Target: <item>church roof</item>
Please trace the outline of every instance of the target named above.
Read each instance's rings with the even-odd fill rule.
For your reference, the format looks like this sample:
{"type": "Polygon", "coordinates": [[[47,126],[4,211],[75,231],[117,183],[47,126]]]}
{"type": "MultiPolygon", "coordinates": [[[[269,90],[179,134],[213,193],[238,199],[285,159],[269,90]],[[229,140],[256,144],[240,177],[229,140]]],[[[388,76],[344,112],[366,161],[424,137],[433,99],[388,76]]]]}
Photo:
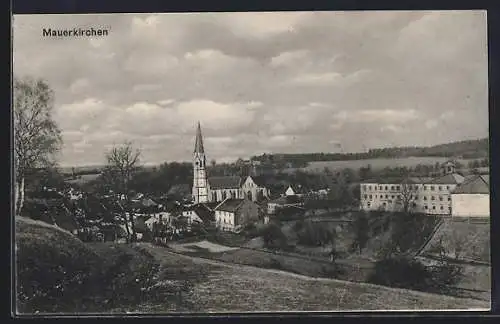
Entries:
{"type": "Polygon", "coordinates": [[[242,179],[240,177],[236,176],[222,176],[220,177],[210,177],[208,178],[208,182],[210,186],[210,189],[216,190],[219,189],[239,189],[241,186],[242,179]]]}
{"type": "Polygon", "coordinates": [[[197,153],[204,153],[203,139],[202,136],[200,123],[198,121],[198,124],[196,134],[195,145],[194,152],[197,153]]]}
{"type": "Polygon", "coordinates": [[[265,187],[266,185],[266,178],[263,176],[257,176],[251,175],[249,176],[257,186],[261,187],[265,187]]]}
{"type": "Polygon", "coordinates": [[[453,194],[489,194],[490,190],[489,185],[489,175],[485,176],[477,175],[476,177],[472,178],[458,186],[454,191],[453,194]]]}
{"type": "Polygon", "coordinates": [[[435,184],[459,184],[463,182],[465,178],[461,175],[457,173],[451,173],[436,178],[431,181],[430,183],[435,184]]]}

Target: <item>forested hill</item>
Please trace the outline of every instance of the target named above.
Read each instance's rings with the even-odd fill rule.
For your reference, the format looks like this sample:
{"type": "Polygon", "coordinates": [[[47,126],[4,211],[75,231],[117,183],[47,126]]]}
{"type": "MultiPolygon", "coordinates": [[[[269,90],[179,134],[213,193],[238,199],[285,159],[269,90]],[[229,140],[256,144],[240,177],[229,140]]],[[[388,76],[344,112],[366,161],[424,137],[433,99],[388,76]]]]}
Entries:
{"type": "Polygon", "coordinates": [[[489,145],[488,137],[483,139],[462,141],[449,143],[426,147],[397,147],[378,149],[371,149],[367,152],[363,153],[318,153],[296,154],[266,154],[252,157],[252,160],[264,162],[271,162],[286,161],[295,164],[301,164],[309,162],[318,161],[358,160],[363,159],[386,158],[423,157],[450,157],[467,159],[482,158],[488,157],[489,145]]]}

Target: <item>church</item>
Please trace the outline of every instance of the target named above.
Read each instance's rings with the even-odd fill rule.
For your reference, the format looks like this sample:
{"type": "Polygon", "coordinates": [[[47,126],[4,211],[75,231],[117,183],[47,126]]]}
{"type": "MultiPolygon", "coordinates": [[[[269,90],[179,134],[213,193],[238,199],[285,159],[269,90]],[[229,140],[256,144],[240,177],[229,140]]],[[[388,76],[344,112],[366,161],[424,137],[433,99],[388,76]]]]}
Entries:
{"type": "Polygon", "coordinates": [[[206,166],[206,159],[200,122],[198,123],[195,140],[195,146],[193,154],[193,187],[192,191],[193,199],[195,204],[201,203],[220,202],[229,199],[247,199],[254,202],[269,198],[269,190],[261,183],[257,177],[248,176],[244,178],[236,176],[208,177],[206,166]]]}

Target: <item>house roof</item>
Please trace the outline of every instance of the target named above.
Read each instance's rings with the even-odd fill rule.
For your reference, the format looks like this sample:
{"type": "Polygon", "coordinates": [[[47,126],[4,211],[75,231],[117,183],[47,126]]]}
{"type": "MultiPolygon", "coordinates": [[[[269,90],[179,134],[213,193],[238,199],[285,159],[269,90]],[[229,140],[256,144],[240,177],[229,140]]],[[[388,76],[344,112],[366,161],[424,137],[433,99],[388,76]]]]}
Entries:
{"type": "Polygon", "coordinates": [[[151,199],[149,198],[145,198],[147,199],[143,199],[141,203],[142,203],[143,206],[148,207],[153,207],[159,205],[151,199]]]}
{"type": "Polygon", "coordinates": [[[430,183],[433,184],[459,184],[463,182],[465,178],[461,175],[457,173],[451,173],[433,179],[430,183]]]}
{"type": "Polygon", "coordinates": [[[215,216],[213,212],[210,208],[203,204],[198,204],[194,206],[193,205],[193,209],[196,214],[201,218],[204,223],[209,223],[213,221],[215,221],[215,216]]]}
{"type": "Polygon", "coordinates": [[[299,184],[289,184],[286,190],[288,190],[289,186],[294,192],[294,193],[299,194],[308,192],[307,191],[307,189],[299,184]]]}
{"type": "Polygon", "coordinates": [[[238,189],[241,187],[241,183],[242,181],[240,177],[236,176],[223,176],[221,177],[212,177],[208,178],[208,181],[211,189],[238,189]]]}
{"type": "Polygon", "coordinates": [[[453,192],[453,194],[489,194],[490,190],[489,185],[489,175],[487,179],[485,177],[478,175],[459,185],[453,192]]]}
{"type": "Polygon", "coordinates": [[[191,190],[190,185],[186,184],[177,184],[175,185],[174,185],[169,189],[168,194],[172,195],[173,194],[179,193],[190,192],[191,190]]]}
{"type": "Polygon", "coordinates": [[[216,210],[224,211],[233,212],[237,211],[240,206],[242,205],[245,200],[243,199],[226,199],[218,205],[215,209],[216,210]]]}
{"type": "Polygon", "coordinates": [[[301,202],[301,200],[299,197],[295,196],[282,196],[269,202],[270,203],[282,205],[295,204],[297,204],[301,202]]]}

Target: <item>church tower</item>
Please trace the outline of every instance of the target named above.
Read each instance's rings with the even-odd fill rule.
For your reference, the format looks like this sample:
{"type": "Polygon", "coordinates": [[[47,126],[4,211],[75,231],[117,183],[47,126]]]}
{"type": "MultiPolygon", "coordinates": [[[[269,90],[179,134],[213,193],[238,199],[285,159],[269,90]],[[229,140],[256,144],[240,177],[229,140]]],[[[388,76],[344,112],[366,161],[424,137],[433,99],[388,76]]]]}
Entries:
{"type": "Polygon", "coordinates": [[[206,159],[204,149],[200,123],[198,122],[196,134],[195,145],[193,157],[193,188],[192,193],[194,200],[195,204],[208,202],[208,185],[206,171],[206,159]]]}

